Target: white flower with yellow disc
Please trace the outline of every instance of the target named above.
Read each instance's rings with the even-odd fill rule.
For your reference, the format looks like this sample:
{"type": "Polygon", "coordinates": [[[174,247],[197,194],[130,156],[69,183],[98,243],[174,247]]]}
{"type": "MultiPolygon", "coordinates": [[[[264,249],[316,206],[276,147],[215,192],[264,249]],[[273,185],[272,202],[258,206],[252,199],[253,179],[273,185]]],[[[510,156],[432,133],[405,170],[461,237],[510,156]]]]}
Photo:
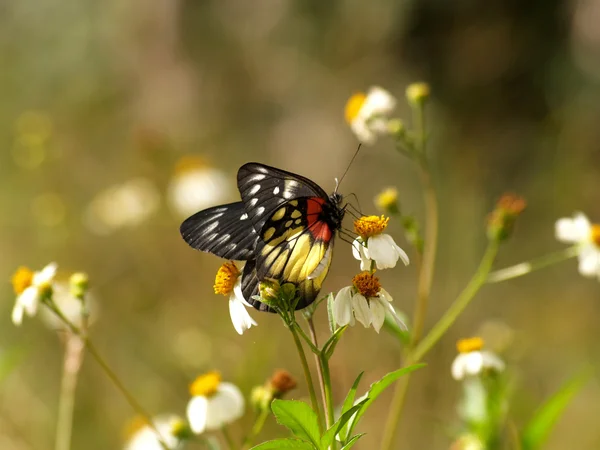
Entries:
{"type": "Polygon", "coordinates": [[[372,261],[376,263],[376,268],[380,270],[394,267],[400,258],[405,265],[409,265],[409,258],[405,251],[399,247],[391,236],[383,232],[386,228],[390,219],[383,216],[364,216],[354,221],[354,227],[356,232],[359,236],[354,241],[352,247],[353,255],[357,260],[361,261],[361,270],[370,270],[372,261]]]}
{"type": "Polygon", "coordinates": [[[240,267],[232,261],[223,264],[219,269],[215,278],[214,293],[229,296],[229,310],[232,323],[236,331],[241,335],[252,326],[257,326],[257,323],[251,317],[246,308],[251,307],[244,298],[241,288],[241,272],[245,263],[238,263],[240,267]]]}
{"type": "Polygon", "coordinates": [[[461,380],[469,376],[477,376],[486,372],[502,372],[505,367],[504,362],[493,352],[483,350],[484,342],[480,337],[475,337],[464,339],[457,341],[457,349],[459,353],[454,360],[451,368],[451,372],[454,379],[461,380]]]}
{"type": "Polygon", "coordinates": [[[179,450],[183,448],[183,443],[179,436],[181,431],[185,429],[186,425],[183,419],[176,415],[171,414],[167,415],[160,415],[152,420],[154,428],[142,419],[135,420],[130,428],[132,428],[129,432],[129,437],[124,448],[126,450],[165,450],[161,442],[170,450],[179,450]]]}
{"type": "Polygon", "coordinates": [[[586,216],[582,213],[578,212],[571,218],[562,218],[557,221],[555,227],[556,238],[561,242],[577,244],[578,248],[578,256],[579,264],[578,269],[580,274],[587,277],[600,279],[600,224],[592,224],[586,216]]]}
{"type": "Polygon", "coordinates": [[[373,144],[376,140],[377,136],[388,133],[389,116],[393,111],[396,105],[396,100],[389,92],[382,88],[376,86],[369,89],[366,94],[361,92],[355,94],[348,100],[345,110],[345,117],[352,130],[361,142],[367,144],[373,144]]]}
{"type": "Polygon", "coordinates": [[[25,267],[20,267],[12,278],[13,287],[17,297],[12,313],[12,320],[15,325],[19,326],[22,322],[24,313],[31,317],[37,313],[39,304],[44,297],[52,293],[53,282],[57,269],[57,263],[50,263],[40,271],[34,272],[25,267]]]}
{"type": "Polygon", "coordinates": [[[197,434],[207,431],[219,429],[243,416],[245,405],[244,398],[238,387],[231,383],[221,381],[221,377],[219,373],[213,371],[200,376],[190,385],[190,393],[192,397],[187,406],[187,417],[192,431],[197,434]]]}

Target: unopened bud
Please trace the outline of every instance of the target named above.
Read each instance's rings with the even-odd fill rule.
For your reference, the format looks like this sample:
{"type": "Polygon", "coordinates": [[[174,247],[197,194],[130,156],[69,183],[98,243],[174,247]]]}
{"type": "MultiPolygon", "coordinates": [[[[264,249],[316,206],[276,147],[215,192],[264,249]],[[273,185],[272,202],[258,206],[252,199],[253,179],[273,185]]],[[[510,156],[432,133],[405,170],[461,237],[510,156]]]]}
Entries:
{"type": "Polygon", "coordinates": [[[400,213],[400,208],[398,202],[398,193],[396,188],[390,187],[384,190],[378,194],[375,198],[375,203],[378,208],[384,212],[389,215],[394,215],[400,213]]]}
{"type": "Polygon", "coordinates": [[[390,119],[387,123],[387,129],[389,134],[397,138],[401,138],[405,136],[406,129],[405,125],[403,121],[399,119],[390,119]]]}
{"type": "Polygon", "coordinates": [[[487,230],[488,238],[492,240],[502,241],[507,239],[513,232],[516,220],[526,207],[526,201],[521,197],[517,195],[508,193],[502,196],[497,203],[496,207],[488,217],[487,230]]]}
{"type": "Polygon", "coordinates": [[[414,105],[420,105],[424,104],[429,97],[430,93],[430,88],[428,84],[423,82],[419,82],[417,83],[413,83],[408,86],[406,90],[406,96],[409,102],[414,105]]]}
{"type": "Polygon", "coordinates": [[[257,386],[252,389],[250,397],[250,402],[254,409],[258,411],[264,411],[268,409],[274,397],[274,391],[269,387],[261,386],[257,386]]]}
{"type": "Polygon", "coordinates": [[[273,375],[269,383],[272,388],[275,398],[280,398],[288,392],[296,388],[297,384],[296,379],[287,371],[282,369],[278,369],[273,375]]]}
{"type": "Polygon", "coordinates": [[[77,272],[72,274],[69,280],[70,292],[73,297],[78,298],[83,298],[89,286],[89,278],[87,274],[82,272],[77,272]]]}

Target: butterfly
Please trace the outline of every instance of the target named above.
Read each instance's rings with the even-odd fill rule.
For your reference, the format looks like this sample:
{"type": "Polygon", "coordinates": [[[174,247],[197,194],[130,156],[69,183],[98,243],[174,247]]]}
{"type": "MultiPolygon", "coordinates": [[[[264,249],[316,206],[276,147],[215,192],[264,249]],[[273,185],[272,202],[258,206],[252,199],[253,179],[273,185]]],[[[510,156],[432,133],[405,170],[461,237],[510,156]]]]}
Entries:
{"type": "Polygon", "coordinates": [[[303,309],[315,301],[330,267],[335,235],[340,230],[345,211],[341,204],[344,197],[336,191],[329,195],[319,186],[308,178],[270,166],[252,162],[240,167],[236,178],[242,201],[209,208],[196,213],[183,222],[179,230],[183,238],[192,248],[211,253],[225,259],[245,261],[241,282],[242,293],[246,301],[258,310],[274,312],[269,306],[253,297],[259,296],[259,282],[269,279],[274,279],[281,283],[292,283],[296,286],[299,297],[296,309],[303,309]]]}

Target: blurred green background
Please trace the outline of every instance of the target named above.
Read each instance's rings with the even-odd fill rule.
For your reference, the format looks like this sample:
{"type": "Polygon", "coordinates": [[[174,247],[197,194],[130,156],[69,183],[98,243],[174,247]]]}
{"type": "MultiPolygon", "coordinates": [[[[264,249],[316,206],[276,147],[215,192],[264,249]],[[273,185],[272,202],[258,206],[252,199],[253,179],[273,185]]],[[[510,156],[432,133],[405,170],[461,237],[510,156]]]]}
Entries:
{"type": "MultiPolygon", "coordinates": [[[[126,384],[151,412],[184,412],[188,383],[203,370],[218,369],[246,393],[278,368],[287,368],[301,380],[300,366],[289,335],[275,315],[252,313],[259,326],[239,337],[231,327],[226,299],[213,294],[212,284],[220,259],[191,250],[179,236],[178,227],[185,214],[172,198],[182,199],[175,182],[193,169],[214,170],[204,198],[183,198],[184,206],[197,201],[208,205],[237,199],[235,176],[238,166],[254,159],[308,176],[330,191],[358,144],[343,119],[344,103],[353,92],[378,84],[400,97],[399,117],[409,118],[402,94],[409,81],[426,80],[433,92],[428,118],[432,135],[431,147],[441,204],[441,233],[437,271],[428,324],[440,316],[471,275],[485,246],[484,219],[503,190],[524,194],[529,204],[512,239],[502,247],[498,268],[563,247],[553,237],[554,220],[580,209],[599,221],[600,118],[600,0],[409,1],[227,0],[89,1],[40,0],[3,3],[0,7],[0,272],[6,281],[20,264],[38,269],[53,260],[65,276],[78,269],[89,273],[99,314],[92,331],[94,341],[126,384]]],[[[429,366],[414,377],[398,442],[405,449],[447,449],[460,386],[449,375],[456,341],[481,329],[510,330],[503,354],[517,383],[512,413],[517,424],[523,424],[539,403],[575,372],[599,361],[599,283],[579,277],[574,260],[524,278],[486,288],[427,359],[429,366]]],[[[3,370],[0,391],[0,449],[52,449],[62,362],[61,340],[36,317],[16,329],[9,320],[14,296],[8,282],[2,286],[0,353],[3,361],[18,356],[11,370],[3,370]]],[[[87,357],[79,381],[72,448],[102,450],[122,447],[124,427],[134,413],[92,360],[87,357]]],[[[362,150],[341,188],[358,196],[364,211],[375,213],[372,197],[386,186],[397,186],[404,210],[422,218],[421,191],[412,165],[385,141],[362,150]]],[[[336,395],[340,401],[359,371],[366,371],[363,387],[399,366],[399,347],[391,336],[358,326],[348,331],[331,363],[336,395]]],[[[552,434],[547,449],[600,449],[600,387],[596,377],[572,403],[552,434]]],[[[412,314],[416,281],[414,266],[382,272],[382,280],[399,309],[412,314]]],[[[343,288],[358,269],[347,244],[338,240],[333,266],[323,291],[343,288]]],[[[360,428],[369,434],[356,448],[371,449],[379,443],[390,395],[379,400],[360,428]]],[[[273,437],[284,431],[271,422],[262,436],[273,437]]],[[[390,227],[399,244],[406,246],[398,224],[390,227]]],[[[325,310],[319,311],[321,339],[325,338],[325,310]]],[[[246,430],[253,420],[250,411],[241,424],[246,430]]],[[[302,383],[293,397],[306,398],[302,383]]]]}

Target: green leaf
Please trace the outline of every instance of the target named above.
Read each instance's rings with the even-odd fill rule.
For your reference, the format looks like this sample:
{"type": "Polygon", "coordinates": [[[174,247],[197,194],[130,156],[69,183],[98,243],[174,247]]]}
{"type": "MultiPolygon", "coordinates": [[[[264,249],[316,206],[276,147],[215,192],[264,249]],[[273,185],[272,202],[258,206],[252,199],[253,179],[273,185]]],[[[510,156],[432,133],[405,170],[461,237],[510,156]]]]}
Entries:
{"type": "MultiPolygon", "coordinates": [[[[394,318],[389,315],[391,314],[386,314],[385,317],[383,328],[388,332],[395,337],[404,345],[410,344],[411,339],[410,330],[400,327],[394,318]]],[[[406,317],[399,312],[396,313],[400,315],[401,320],[406,323],[406,317]]]]}
{"type": "Polygon", "coordinates": [[[341,448],[341,450],[347,450],[351,448],[360,438],[366,434],[367,433],[362,433],[352,437],[348,442],[348,443],[341,448]]]}
{"type": "MultiPolygon", "coordinates": [[[[346,397],[342,406],[341,413],[342,415],[352,407],[354,403],[357,390],[362,377],[365,372],[361,372],[357,377],[352,386],[346,397]]],[[[348,426],[344,425],[339,433],[341,438],[344,443],[348,436],[348,426]]]]}
{"type": "Polygon", "coordinates": [[[590,378],[590,374],[586,372],[573,377],[568,381],[550,398],[540,407],[526,426],[522,433],[522,444],[523,450],[533,450],[540,449],[547,439],[552,429],[570,402],[580,391],[590,378]]]}
{"type": "Polygon", "coordinates": [[[327,360],[330,359],[337,344],[348,327],[349,326],[345,325],[337,329],[324,345],[322,349],[322,352],[327,360]]]}
{"type": "Polygon", "coordinates": [[[282,425],[286,427],[298,438],[311,443],[318,449],[320,445],[320,434],[317,415],[308,404],[300,401],[274,399],[271,405],[272,410],[278,422],[282,425]]]}
{"type": "Polygon", "coordinates": [[[366,399],[355,405],[347,411],[341,415],[341,416],[325,433],[321,438],[321,448],[327,448],[331,445],[335,438],[335,437],[346,424],[352,417],[364,404],[368,399],[366,399]]]}
{"type": "Polygon", "coordinates": [[[269,450],[273,449],[288,450],[313,450],[316,448],[311,444],[302,440],[294,439],[278,439],[274,440],[265,442],[251,448],[251,450],[269,450]]]}
{"type": "Polygon", "coordinates": [[[371,384],[370,388],[366,395],[368,398],[361,409],[356,414],[353,420],[349,422],[348,435],[350,435],[368,408],[385,390],[388,387],[401,377],[425,366],[427,364],[421,363],[405,367],[389,373],[379,380],[371,384]]]}

